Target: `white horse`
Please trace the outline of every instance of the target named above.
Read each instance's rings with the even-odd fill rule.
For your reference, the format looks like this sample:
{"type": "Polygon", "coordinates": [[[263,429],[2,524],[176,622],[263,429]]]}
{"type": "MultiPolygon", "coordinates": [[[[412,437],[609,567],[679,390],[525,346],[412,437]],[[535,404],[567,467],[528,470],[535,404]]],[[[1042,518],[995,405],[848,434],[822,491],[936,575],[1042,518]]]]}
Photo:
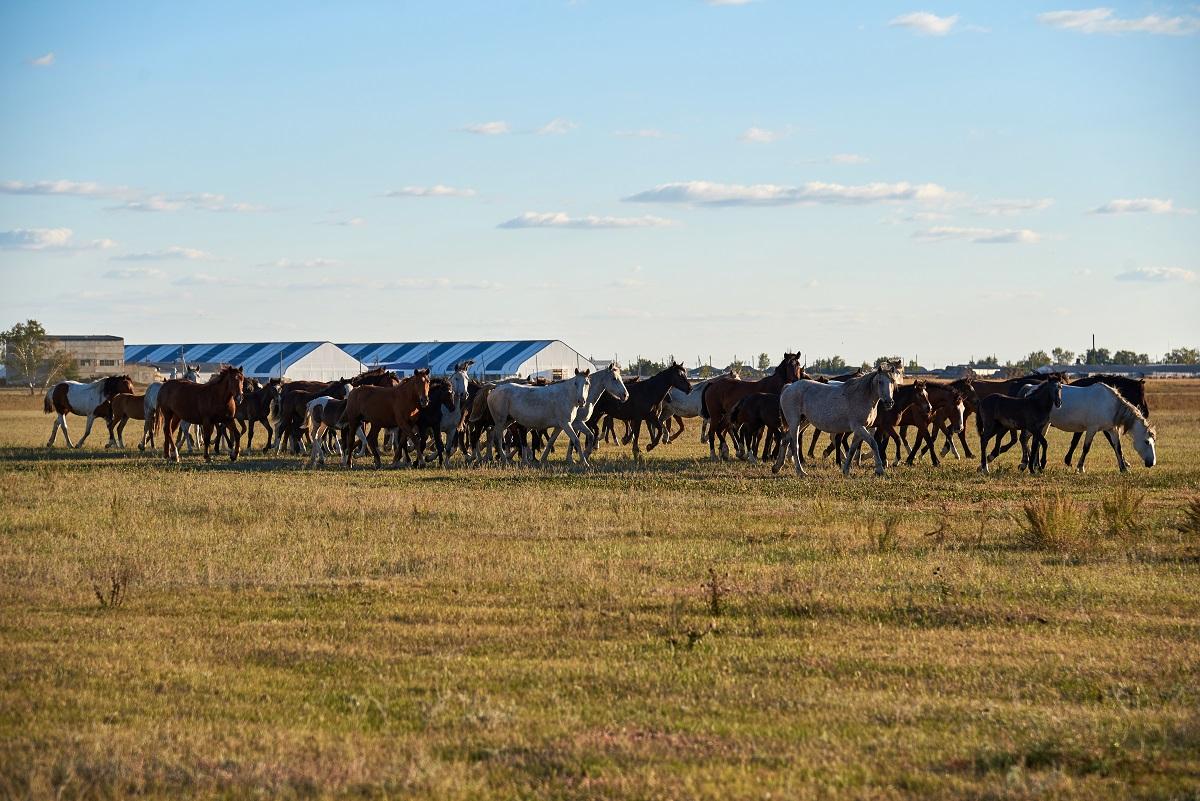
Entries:
{"type": "Polygon", "coordinates": [[[670,420],[676,416],[683,418],[701,418],[700,435],[700,443],[706,442],[708,420],[702,416],[703,395],[704,386],[716,380],[730,375],[737,377],[737,373],[731,371],[692,384],[691,393],[685,393],[674,387],[670,389],[667,396],[662,405],[662,411],[661,420],[666,428],[666,441],[671,442],[683,430],[670,437],[670,420]]]}
{"type": "MultiPolygon", "coordinates": [[[[345,402],[330,395],[323,395],[309,401],[306,405],[304,419],[312,441],[311,456],[308,467],[314,467],[318,462],[323,466],[325,462],[325,451],[324,438],[330,426],[325,410],[328,403],[335,401],[345,402]]],[[[366,453],[365,447],[366,435],[365,428],[361,423],[355,437],[360,443],[355,455],[362,455],[366,453]]],[[[343,456],[340,436],[334,436],[333,441],[333,451],[339,456],[343,456]]],[[[343,395],[347,398],[354,387],[347,382],[343,387],[343,395]]]]}
{"type": "Polygon", "coordinates": [[[846,453],[842,468],[844,475],[848,475],[855,454],[864,442],[870,445],[874,454],[876,475],[884,474],[885,466],[880,447],[869,429],[874,423],[878,407],[889,409],[894,405],[893,397],[897,381],[897,365],[891,363],[840,384],[826,384],[810,380],[801,380],[785,386],[780,395],[780,406],[788,428],[784,447],[780,447],[772,471],[778,473],[789,453],[795,458],[797,475],[807,476],[803,466],[802,430],[810,424],[834,437],[841,433],[853,433],[854,437],[846,453]]]}
{"type": "MultiPolygon", "coordinates": [[[[53,447],[60,427],[70,448],[81,448],[90,434],[98,409],[118,393],[133,393],[133,385],[128,376],[110,376],[88,383],[73,381],[62,381],[48,388],[44,397],[44,412],[56,414],[51,434],[46,447],[53,447]],[[86,417],[85,431],[78,443],[72,443],[67,425],[67,413],[86,417]]],[[[107,447],[115,447],[117,443],[111,430],[107,447]]]]}
{"type": "MultiPolygon", "coordinates": [[[[540,461],[546,461],[559,434],[564,431],[580,457],[580,465],[590,466],[573,426],[573,419],[577,409],[586,403],[590,379],[590,370],[576,372],[572,378],[544,386],[531,386],[515,384],[500,384],[488,394],[487,404],[494,421],[492,441],[503,462],[510,461],[504,446],[504,434],[510,422],[514,421],[528,429],[541,430],[555,429],[546,445],[540,461]]],[[[570,452],[566,460],[571,463],[570,452]]]]}
{"type": "MultiPolygon", "coordinates": [[[[1154,467],[1156,463],[1155,430],[1137,408],[1124,399],[1114,388],[1098,383],[1088,386],[1063,385],[1061,389],[1062,405],[1051,409],[1050,425],[1062,431],[1085,434],[1083,448],[1076,467],[1078,473],[1085,473],[1085,462],[1095,433],[1103,432],[1116,454],[1121,473],[1128,472],[1128,464],[1123,455],[1120,438],[1122,434],[1129,433],[1134,446],[1146,467],[1154,467]]],[[[1026,396],[1036,389],[1036,384],[1021,388],[1020,396],[1026,396]]],[[[1029,435],[1022,435],[1023,441],[1029,435]]]]}
{"type": "MultiPolygon", "coordinates": [[[[586,423],[591,417],[597,403],[606,392],[622,403],[629,398],[628,390],[622,380],[619,367],[614,361],[607,369],[599,370],[590,377],[588,392],[584,405],[575,410],[572,424],[576,433],[582,438],[586,448],[586,455],[590,457],[598,443],[597,432],[592,431],[586,423]]],[[[570,462],[574,444],[568,444],[567,459],[570,462]]]]}
{"type": "Polygon", "coordinates": [[[468,361],[455,366],[455,372],[450,375],[449,381],[454,409],[443,408],[439,429],[445,439],[445,448],[443,454],[443,466],[449,466],[454,445],[461,434],[460,430],[463,426],[469,411],[467,407],[470,389],[468,370],[473,361],[468,361]]]}

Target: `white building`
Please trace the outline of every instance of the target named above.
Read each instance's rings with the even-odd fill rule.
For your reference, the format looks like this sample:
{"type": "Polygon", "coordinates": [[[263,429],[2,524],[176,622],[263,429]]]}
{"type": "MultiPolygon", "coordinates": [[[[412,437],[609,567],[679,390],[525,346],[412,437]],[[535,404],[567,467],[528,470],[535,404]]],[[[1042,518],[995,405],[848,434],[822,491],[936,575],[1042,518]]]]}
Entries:
{"type": "Polygon", "coordinates": [[[264,381],[282,376],[289,380],[331,381],[340,378],[350,378],[363,371],[360,363],[336,345],[329,342],[310,341],[301,342],[188,344],[184,343],[126,345],[124,351],[126,364],[148,364],[166,373],[182,362],[192,365],[200,365],[201,373],[212,373],[219,365],[228,364],[242,367],[246,375],[264,381]]]}
{"type": "Polygon", "coordinates": [[[559,340],[511,340],[506,341],[400,342],[348,343],[339,346],[366,367],[382,366],[403,375],[420,368],[429,368],[433,375],[444,375],[453,372],[454,366],[462,362],[472,360],[470,375],[488,379],[535,376],[555,380],[573,375],[575,369],[595,369],[595,365],[585,356],[559,340]]]}

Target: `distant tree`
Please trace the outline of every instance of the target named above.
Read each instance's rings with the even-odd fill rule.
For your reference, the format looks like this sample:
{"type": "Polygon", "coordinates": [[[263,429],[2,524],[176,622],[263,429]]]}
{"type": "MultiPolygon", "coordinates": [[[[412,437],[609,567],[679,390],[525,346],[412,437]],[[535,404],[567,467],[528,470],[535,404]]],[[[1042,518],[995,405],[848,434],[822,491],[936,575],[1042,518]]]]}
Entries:
{"type": "Polygon", "coordinates": [[[78,378],[79,374],[75,358],[67,351],[60,349],[56,349],[45,359],[43,386],[48,387],[53,383],[60,381],[78,378]]]}
{"type": "Polygon", "coordinates": [[[711,365],[705,364],[700,366],[699,371],[699,376],[702,378],[708,378],[712,376],[715,372],[711,365]]]}
{"type": "Polygon", "coordinates": [[[725,369],[726,372],[731,371],[740,371],[746,366],[743,360],[736,358],[728,364],[725,369]]]}
{"type": "Polygon", "coordinates": [[[1054,347],[1051,352],[1054,364],[1070,364],[1074,362],[1075,356],[1074,352],[1060,347],[1054,347]]]}
{"type": "Polygon", "coordinates": [[[1085,363],[1091,365],[1097,365],[1112,364],[1111,352],[1106,348],[1093,349],[1089,348],[1086,353],[1085,359],[1085,363]]]}
{"type": "Polygon", "coordinates": [[[833,374],[844,372],[847,366],[843,358],[838,355],[832,357],[814,360],[810,366],[811,370],[818,373],[833,374]]]}
{"type": "Polygon", "coordinates": [[[770,355],[765,352],[759,354],[757,361],[757,366],[759,370],[766,371],[772,367],[772,361],[770,355]]]}
{"type": "Polygon", "coordinates": [[[43,367],[47,357],[49,348],[46,339],[45,329],[38,321],[30,319],[23,323],[18,323],[0,335],[0,340],[4,344],[5,365],[12,376],[20,376],[21,380],[27,383],[32,396],[37,376],[43,367]]]}
{"type": "Polygon", "coordinates": [[[907,364],[906,370],[915,370],[921,367],[915,359],[910,359],[907,364]]]}
{"type": "Polygon", "coordinates": [[[1118,350],[1113,354],[1111,363],[1122,365],[1144,365],[1149,363],[1149,356],[1146,354],[1139,354],[1130,350],[1118,350]]]}
{"type": "Polygon", "coordinates": [[[1017,366],[1027,371],[1033,371],[1037,369],[1052,364],[1051,357],[1042,350],[1029,353],[1017,366]]]}
{"type": "Polygon", "coordinates": [[[1171,364],[1186,364],[1191,365],[1200,364],[1200,349],[1184,347],[1171,350],[1164,355],[1163,362],[1171,364]]]}
{"type": "Polygon", "coordinates": [[[665,365],[642,357],[637,359],[631,367],[631,372],[637,375],[647,376],[655,374],[665,369],[665,365]]]}
{"type": "Polygon", "coordinates": [[[995,355],[992,355],[976,361],[973,356],[970,363],[975,366],[996,368],[1000,367],[1000,363],[995,355]]]}

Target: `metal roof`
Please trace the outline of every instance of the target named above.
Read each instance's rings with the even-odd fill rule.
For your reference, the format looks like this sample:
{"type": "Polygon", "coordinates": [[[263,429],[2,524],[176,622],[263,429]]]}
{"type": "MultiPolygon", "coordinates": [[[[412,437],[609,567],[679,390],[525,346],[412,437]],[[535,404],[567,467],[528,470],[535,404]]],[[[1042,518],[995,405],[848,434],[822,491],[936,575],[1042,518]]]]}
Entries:
{"type": "Polygon", "coordinates": [[[163,364],[178,362],[181,348],[188,363],[220,363],[243,367],[246,372],[252,375],[267,374],[279,367],[281,354],[285,372],[287,368],[325,343],[321,341],[306,342],[234,343],[189,344],[185,343],[161,344],[142,344],[126,345],[124,351],[126,363],[146,363],[163,364]]]}
{"type": "Polygon", "coordinates": [[[452,373],[454,365],[466,360],[474,360],[472,372],[509,375],[516,373],[520,365],[556,340],[515,340],[508,341],[397,342],[387,343],[338,343],[339,347],[366,366],[387,365],[410,365],[414,368],[427,367],[435,374],[452,373]]]}

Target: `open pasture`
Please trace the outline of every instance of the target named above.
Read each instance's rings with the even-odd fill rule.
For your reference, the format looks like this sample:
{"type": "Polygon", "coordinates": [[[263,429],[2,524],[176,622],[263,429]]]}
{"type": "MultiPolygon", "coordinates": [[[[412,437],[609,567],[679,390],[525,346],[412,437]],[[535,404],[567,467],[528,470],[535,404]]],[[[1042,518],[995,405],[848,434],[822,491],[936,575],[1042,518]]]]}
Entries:
{"type": "Polygon", "coordinates": [[[1051,430],[1048,472],[1032,477],[1016,471],[1017,453],[1002,455],[990,477],[979,476],[975,459],[891,469],[880,479],[864,466],[845,480],[829,460],[816,464],[806,480],[759,465],[707,462],[692,420],[682,438],[634,464],[625,448],[601,446],[591,471],[562,468],[563,442],[548,469],[301,470],[302,457],[248,453],[237,463],[104,450],[101,431],[81,451],[43,448],[51,423],[39,396],[0,394],[0,796],[85,798],[213,796],[511,798],[1196,798],[1200,784],[1200,532],[1180,527],[1187,503],[1200,495],[1200,385],[1161,381],[1150,388],[1160,464],[1119,475],[1108,444],[1097,442],[1084,477],[1061,465],[1069,436],[1051,430]],[[1025,503],[1064,497],[1042,537],[1028,531],[1025,503]]]}

